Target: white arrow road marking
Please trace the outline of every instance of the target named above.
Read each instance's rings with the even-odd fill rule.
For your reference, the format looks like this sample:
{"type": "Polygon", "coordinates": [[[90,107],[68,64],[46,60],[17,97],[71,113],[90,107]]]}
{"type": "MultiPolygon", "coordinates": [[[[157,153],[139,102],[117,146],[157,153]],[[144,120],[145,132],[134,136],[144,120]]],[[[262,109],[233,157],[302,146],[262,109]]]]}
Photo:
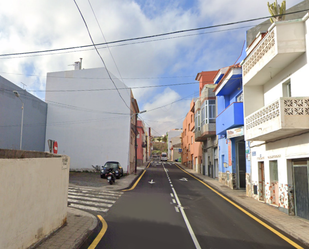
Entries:
{"type": "MultiPolygon", "coordinates": [[[[184,210],[179,199],[175,189],[172,187],[171,187],[177,203],[178,205],[178,207],[176,208],[180,209],[180,211],[183,217],[185,223],[192,239],[196,249],[201,249],[201,247],[192,228],[184,210]]],[[[168,179],[170,178],[166,170],[166,174],[168,179]]],[[[165,170],[164,164],[163,167],[165,170]]]]}
{"type": "Polygon", "coordinates": [[[182,181],[186,181],[187,183],[188,179],[184,177],[178,180],[182,181]]]}
{"type": "Polygon", "coordinates": [[[150,184],[155,184],[155,183],[152,178],[150,182],[148,183],[150,184]]]}

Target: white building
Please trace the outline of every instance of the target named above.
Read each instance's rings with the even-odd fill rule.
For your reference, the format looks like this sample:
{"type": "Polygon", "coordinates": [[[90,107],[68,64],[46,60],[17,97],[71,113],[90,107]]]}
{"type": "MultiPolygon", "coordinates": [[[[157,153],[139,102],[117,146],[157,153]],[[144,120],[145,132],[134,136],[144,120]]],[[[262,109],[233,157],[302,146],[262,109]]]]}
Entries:
{"type": "Polygon", "coordinates": [[[277,207],[281,210],[291,215],[295,215],[309,219],[309,98],[309,82],[308,78],[309,66],[309,54],[307,48],[309,48],[309,23],[308,14],[301,19],[278,22],[271,25],[266,33],[259,33],[247,51],[247,56],[243,64],[244,109],[245,123],[245,140],[250,141],[251,158],[252,190],[254,198],[277,207]]]}
{"type": "Polygon", "coordinates": [[[131,124],[131,120],[135,120],[134,115],[130,110],[131,102],[131,90],[123,83],[111,74],[113,82],[110,80],[105,68],[85,69],[81,70],[77,66],[76,70],[48,73],[46,87],[46,101],[48,105],[47,124],[46,139],[51,139],[58,142],[58,153],[70,156],[71,160],[71,169],[93,169],[91,165],[104,165],[105,162],[111,160],[119,161],[124,169],[124,172],[132,172],[133,161],[130,167],[130,155],[135,154],[130,151],[130,147],[134,149],[134,134],[132,137],[131,124]]]}
{"type": "Polygon", "coordinates": [[[182,130],[183,129],[181,129],[175,128],[177,129],[173,129],[167,132],[168,138],[168,142],[167,146],[168,150],[168,159],[171,160],[172,160],[171,155],[171,149],[173,144],[172,143],[172,138],[177,137],[181,138],[182,130]]]}

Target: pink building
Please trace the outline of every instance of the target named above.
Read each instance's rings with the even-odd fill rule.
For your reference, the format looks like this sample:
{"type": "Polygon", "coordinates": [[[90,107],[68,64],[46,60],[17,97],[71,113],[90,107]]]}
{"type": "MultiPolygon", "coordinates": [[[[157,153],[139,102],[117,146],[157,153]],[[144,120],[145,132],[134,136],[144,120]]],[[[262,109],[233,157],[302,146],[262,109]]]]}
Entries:
{"type": "Polygon", "coordinates": [[[194,130],[195,126],[194,109],[195,104],[194,99],[193,99],[190,104],[190,110],[187,114],[185,119],[183,122],[182,143],[182,164],[191,169],[193,169],[198,172],[200,172],[200,170],[202,162],[202,148],[201,143],[197,142],[195,142],[195,135],[194,130]]]}
{"type": "Polygon", "coordinates": [[[147,144],[145,136],[145,128],[143,123],[141,120],[137,120],[137,133],[138,131],[137,140],[137,165],[139,166],[143,164],[146,160],[146,148],[147,144]]]}

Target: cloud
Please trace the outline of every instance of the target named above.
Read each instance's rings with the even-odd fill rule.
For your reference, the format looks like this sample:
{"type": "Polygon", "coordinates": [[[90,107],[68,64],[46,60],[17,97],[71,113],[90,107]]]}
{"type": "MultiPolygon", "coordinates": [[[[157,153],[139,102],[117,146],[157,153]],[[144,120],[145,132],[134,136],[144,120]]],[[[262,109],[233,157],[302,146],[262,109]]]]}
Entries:
{"type": "MultiPolygon", "coordinates": [[[[195,76],[198,72],[218,69],[234,63],[240,53],[246,29],[232,30],[233,26],[221,28],[230,30],[221,33],[216,29],[205,29],[206,34],[192,35],[196,33],[177,34],[182,38],[170,39],[176,36],[154,38],[156,41],[147,40],[111,45],[110,48],[113,58],[107,48],[100,47],[99,50],[108,68],[115,76],[120,78],[119,71],[126,85],[133,87],[148,86],[189,82],[194,82],[195,76]],[[161,78],[166,75],[172,78],[161,78]]],[[[202,27],[236,21],[268,15],[267,0],[254,0],[250,1],[236,0],[209,1],[197,0],[193,1],[185,0],[160,1],[154,0],[90,0],[101,28],[107,41],[144,36],[191,28],[202,27]]],[[[5,8],[0,8],[0,54],[68,47],[90,44],[91,42],[81,17],[73,1],[56,0],[52,1],[20,0],[11,0],[5,3],[5,8]]],[[[0,57],[1,75],[21,87],[21,82],[26,84],[26,89],[45,90],[46,72],[73,70],[72,64],[83,57],[83,68],[94,68],[103,66],[99,57],[93,49],[85,49],[34,56],[19,56],[9,59],[0,57]]],[[[140,88],[132,90],[141,108],[150,110],[156,107],[165,105],[165,107],[142,115],[158,132],[163,133],[170,129],[181,127],[183,119],[188,111],[191,99],[198,90],[198,84],[179,87],[167,88],[140,88]],[[174,101],[182,98],[182,100],[170,105],[174,101]]],[[[95,43],[105,42],[88,1],[77,0],[95,43]]],[[[288,8],[301,1],[293,0],[288,2],[288,8]]],[[[44,99],[45,94],[37,91],[34,94],[44,99]]],[[[249,26],[254,24],[250,23],[243,26],[249,26]]]]}

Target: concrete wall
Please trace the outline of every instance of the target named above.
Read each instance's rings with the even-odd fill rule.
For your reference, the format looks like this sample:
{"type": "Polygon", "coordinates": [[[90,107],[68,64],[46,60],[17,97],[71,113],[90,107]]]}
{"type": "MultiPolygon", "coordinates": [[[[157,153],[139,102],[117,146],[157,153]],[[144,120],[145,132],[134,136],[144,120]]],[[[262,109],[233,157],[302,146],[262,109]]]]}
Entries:
{"type": "Polygon", "coordinates": [[[49,105],[47,119],[47,127],[46,138],[58,141],[58,153],[70,156],[71,160],[71,169],[92,169],[92,165],[104,165],[105,162],[111,160],[120,162],[126,173],[130,167],[130,116],[131,92],[127,86],[112,75],[113,80],[119,91],[118,93],[113,83],[109,78],[105,68],[97,68],[50,73],[47,74],[46,97],[46,101],[49,105]],[[118,94],[120,93],[125,102],[125,104],[118,94]],[[58,92],[51,92],[54,90],[58,92]]]}
{"type": "Polygon", "coordinates": [[[64,156],[55,156],[45,153],[36,153],[21,151],[0,150],[0,194],[1,198],[0,207],[0,248],[11,249],[16,249],[27,248],[36,243],[66,223],[67,213],[67,197],[69,177],[69,167],[70,161],[68,157],[64,156]]]}
{"type": "Polygon", "coordinates": [[[32,95],[4,78],[0,76],[0,148],[5,149],[19,149],[20,141],[22,106],[22,101],[24,104],[24,114],[23,137],[22,148],[23,150],[44,151],[46,141],[45,136],[46,128],[47,104],[43,101],[32,95]],[[17,91],[20,95],[20,99],[14,95],[13,91],[17,91]]]}

